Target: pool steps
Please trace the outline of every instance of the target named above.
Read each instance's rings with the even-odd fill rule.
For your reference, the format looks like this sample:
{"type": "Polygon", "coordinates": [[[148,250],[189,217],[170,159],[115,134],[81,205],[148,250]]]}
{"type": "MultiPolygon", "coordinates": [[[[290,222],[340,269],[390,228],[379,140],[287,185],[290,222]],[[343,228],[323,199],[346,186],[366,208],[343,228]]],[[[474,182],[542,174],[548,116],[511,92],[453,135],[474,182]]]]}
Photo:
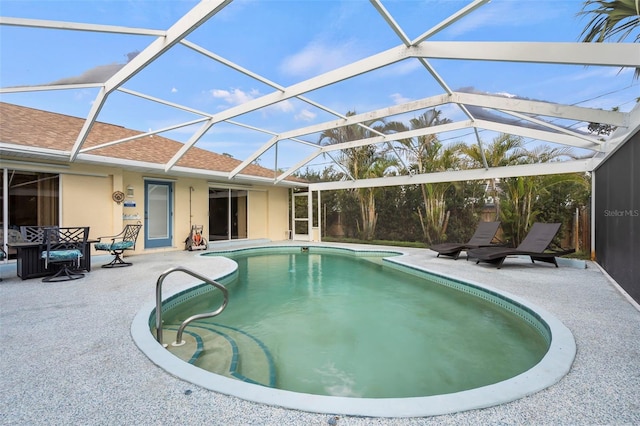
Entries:
{"type": "MultiPolygon", "coordinates": [[[[242,330],[220,324],[195,321],[184,331],[183,339],[187,344],[180,346],[168,345],[167,349],[178,358],[211,372],[243,381],[249,383],[271,387],[275,387],[276,377],[273,359],[267,347],[257,338],[242,330]]],[[[174,338],[179,326],[165,326],[168,340],[174,338]]]]}
{"type": "Polygon", "coordinates": [[[224,299],[221,305],[214,311],[193,315],[183,321],[180,325],[176,333],[175,346],[181,346],[187,342],[182,338],[184,330],[188,324],[197,320],[215,317],[224,311],[228,303],[228,291],[225,286],[217,282],[184,267],[177,266],[169,269],[164,272],[158,277],[156,285],[156,309],[154,313],[156,329],[155,332],[157,341],[165,347],[163,336],[164,323],[162,320],[163,307],[162,288],[163,283],[167,276],[176,272],[181,272],[203,281],[205,285],[222,292],[224,299]]]}

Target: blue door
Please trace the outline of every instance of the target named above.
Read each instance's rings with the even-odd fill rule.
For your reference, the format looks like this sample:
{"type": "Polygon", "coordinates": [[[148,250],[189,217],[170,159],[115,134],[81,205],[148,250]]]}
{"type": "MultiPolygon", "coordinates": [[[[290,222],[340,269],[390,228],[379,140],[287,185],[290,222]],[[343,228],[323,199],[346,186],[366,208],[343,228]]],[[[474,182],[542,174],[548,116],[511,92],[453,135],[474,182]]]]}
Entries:
{"type": "Polygon", "coordinates": [[[147,180],[145,183],[145,207],[144,212],[145,248],[164,247],[171,247],[173,238],[172,231],[173,207],[173,184],[169,182],[147,180]]]}

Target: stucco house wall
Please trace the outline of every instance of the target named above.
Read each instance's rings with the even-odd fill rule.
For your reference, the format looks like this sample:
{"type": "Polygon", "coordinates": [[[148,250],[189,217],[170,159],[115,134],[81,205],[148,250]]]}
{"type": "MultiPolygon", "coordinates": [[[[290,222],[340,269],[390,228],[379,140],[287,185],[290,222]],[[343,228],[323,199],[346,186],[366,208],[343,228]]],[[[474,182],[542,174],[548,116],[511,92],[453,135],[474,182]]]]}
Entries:
{"type": "Polygon", "coordinates": [[[102,177],[70,174],[60,174],[60,226],[90,226],[90,238],[95,238],[101,235],[113,235],[112,231],[115,224],[121,228],[117,232],[122,231],[122,212],[118,216],[119,222],[115,222],[117,211],[112,205],[116,204],[111,199],[113,179],[109,176],[102,177]]]}
{"type": "MultiPolygon", "coordinates": [[[[139,216],[140,222],[144,224],[144,178],[168,179],[165,177],[131,172],[115,168],[88,167],[80,165],[72,167],[60,174],[60,218],[61,226],[90,226],[90,238],[95,239],[101,236],[118,234],[126,224],[135,224],[139,219],[127,219],[132,216],[139,216]],[[129,185],[133,188],[134,196],[125,200],[136,202],[136,207],[127,207],[112,200],[113,191],[123,191],[126,195],[129,185]]],[[[173,245],[169,247],[149,249],[144,247],[143,229],[140,234],[135,252],[140,253],[147,251],[165,251],[179,249],[184,249],[184,241],[189,234],[191,225],[203,225],[205,237],[209,234],[209,188],[211,184],[205,180],[177,177],[170,179],[174,186],[173,245]]],[[[248,208],[247,239],[270,239],[276,241],[288,238],[288,189],[280,187],[247,187],[248,208]]],[[[224,187],[223,183],[212,185],[217,188],[224,187]]]]}
{"type": "Polygon", "coordinates": [[[288,189],[282,188],[270,188],[266,190],[250,192],[248,201],[249,219],[249,223],[248,227],[250,238],[266,238],[275,241],[285,240],[289,238],[289,212],[288,208],[289,198],[289,194],[288,189]]]}
{"type": "MultiPolygon", "coordinates": [[[[0,169],[58,174],[58,226],[90,226],[90,239],[121,233],[126,224],[143,223],[143,228],[138,237],[135,252],[183,250],[192,225],[203,225],[205,239],[209,234],[209,189],[240,189],[247,191],[247,224],[240,222],[237,235],[251,239],[270,239],[276,241],[288,238],[289,220],[288,208],[290,188],[306,184],[302,181],[289,178],[275,185],[273,181],[273,171],[255,164],[246,165],[239,174],[230,178],[228,174],[242,162],[231,157],[192,147],[176,165],[175,169],[165,172],[165,164],[184,145],[158,135],[144,136],[141,132],[102,122],[95,123],[85,145],[90,154],[79,154],[77,161],[68,161],[70,151],[84,122],[81,118],[0,102],[0,140],[7,149],[0,154],[0,169]],[[145,183],[147,179],[172,182],[172,189],[171,245],[158,248],[145,248],[145,183]],[[125,197],[125,202],[135,202],[135,206],[127,206],[112,199],[114,191],[128,192],[128,188],[133,189],[133,197],[125,197]],[[114,144],[108,142],[125,140],[114,144]]],[[[244,209],[243,203],[238,209],[244,209]]]]}

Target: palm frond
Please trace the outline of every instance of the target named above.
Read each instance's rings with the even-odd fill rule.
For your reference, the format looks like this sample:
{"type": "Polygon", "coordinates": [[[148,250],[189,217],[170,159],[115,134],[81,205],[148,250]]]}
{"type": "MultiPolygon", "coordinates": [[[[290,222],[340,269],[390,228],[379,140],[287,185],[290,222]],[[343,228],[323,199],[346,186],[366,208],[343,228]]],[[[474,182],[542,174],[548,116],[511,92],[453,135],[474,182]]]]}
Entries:
{"type": "MultiPolygon", "coordinates": [[[[582,32],[580,36],[583,42],[596,42],[601,43],[609,40],[622,42],[628,38],[633,36],[633,32],[640,29],[640,1],[636,0],[586,0],[582,10],[577,14],[582,16],[590,15],[591,19],[582,32]]],[[[635,68],[634,79],[640,78],[640,67],[635,68]]],[[[640,30],[634,37],[634,42],[640,42],[640,30]]]]}

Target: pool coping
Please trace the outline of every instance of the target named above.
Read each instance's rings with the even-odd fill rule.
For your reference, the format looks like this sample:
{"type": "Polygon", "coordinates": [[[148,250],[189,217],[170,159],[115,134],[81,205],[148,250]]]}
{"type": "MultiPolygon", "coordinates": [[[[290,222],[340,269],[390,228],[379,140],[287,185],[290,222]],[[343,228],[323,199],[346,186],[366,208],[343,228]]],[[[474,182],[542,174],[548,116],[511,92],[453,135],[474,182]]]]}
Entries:
{"type": "MultiPolygon", "coordinates": [[[[551,341],[549,349],[541,361],[530,369],[510,379],[493,384],[465,391],[433,396],[401,398],[363,398],[328,396],[300,393],[270,388],[224,377],[201,369],[177,358],[159,344],[149,330],[149,318],[155,306],[155,299],[149,301],[138,311],[131,325],[131,335],[138,348],[155,364],[173,376],[207,389],[253,402],[316,413],[338,414],[374,417],[415,417],[434,416],[490,407],[513,401],[543,390],[555,384],[570,371],[576,352],[576,344],[571,331],[554,316],[545,310],[519,297],[480,283],[408,264],[402,261],[403,250],[382,250],[401,254],[392,257],[392,262],[410,268],[476,286],[502,296],[535,312],[547,325],[551,333],[551,341]]],[[[380,250],[355,249],[340,247],[334,248],[356,252],[380,252],[380,250]]],[[[170,298],[193,285],[185,286],[170,293],[164,299],[170,298]]],[[[244,249],[231,249],[213,253],[219,255],[244,249]]],[[[274,245],[259,248],[278,248],[274,245]]],[[[229,275],[228,270],[219,276],[229,275]]],[[[299,244],[310,247],[314,244],[299,244]]]]}

